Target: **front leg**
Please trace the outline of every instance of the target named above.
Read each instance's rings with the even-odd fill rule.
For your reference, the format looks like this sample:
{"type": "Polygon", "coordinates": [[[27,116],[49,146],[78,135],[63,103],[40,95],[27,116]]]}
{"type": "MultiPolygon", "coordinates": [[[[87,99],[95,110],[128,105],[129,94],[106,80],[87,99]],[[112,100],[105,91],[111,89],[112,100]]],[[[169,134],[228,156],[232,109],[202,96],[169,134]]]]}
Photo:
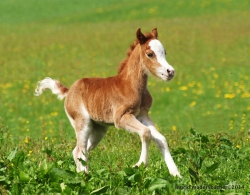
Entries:
{"type": "Polygon", "coordinates": [[[177,167],[170,153],[166,139],[155,127],[154,124],[148,115],[147,111],[145,110],[141,112],[138,118],[141,122],[149,128],[151,133],[152,138],[155,143],[160,150],[164,158],[164,160],[168,168],[171,175],[181,177],[181,176],[177,167]]]}
{"type": "Polygon", "coordinates": [[[150,129],[146,126],[136,119],[134,115],[129,113],[125,113],[125,114],[121,116],[121,118],[117,120],[116,127],[123,128],[131,132],[135,132],[136,133],[140,136],[142,144],[142,146],[140,158],[139,161],[133,166],[139,166],[143,163],[145,165],[147,165],[148,161],[148,150],[151,138],[151,136],[150,129]]]}

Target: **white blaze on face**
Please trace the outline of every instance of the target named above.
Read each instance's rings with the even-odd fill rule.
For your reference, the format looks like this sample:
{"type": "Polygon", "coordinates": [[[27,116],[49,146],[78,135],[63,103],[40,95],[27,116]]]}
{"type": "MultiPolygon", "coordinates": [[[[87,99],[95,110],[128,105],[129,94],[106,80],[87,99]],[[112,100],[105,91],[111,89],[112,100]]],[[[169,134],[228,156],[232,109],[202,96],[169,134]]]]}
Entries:
{"type": "Polygon", "coordinates": [[[154,52],[158,63],[160,64],[160,67],[157,68],[157,76],[162,79],[165,80],[171,80],[173,78],[174,74],[174,69],[166,60],[165,55],[165,50],[163,46],[159,40],[154,39],[149,42],[150,49],[154,52]]]}

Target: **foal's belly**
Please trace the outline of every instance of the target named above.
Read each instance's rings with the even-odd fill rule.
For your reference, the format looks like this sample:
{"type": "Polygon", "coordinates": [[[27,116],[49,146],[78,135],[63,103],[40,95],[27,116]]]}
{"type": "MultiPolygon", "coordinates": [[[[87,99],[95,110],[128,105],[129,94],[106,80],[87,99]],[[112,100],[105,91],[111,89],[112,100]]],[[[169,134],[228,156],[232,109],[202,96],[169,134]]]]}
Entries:
{"type": "Polygon", "coordinates": [[[114,126],[114,123],[109,123],[97,121],[93,121],[96,123],[102,126],[108,127],[113,126],[114,126]]]}
{"type": "Polygon", "coordinates": [[[106,109],[100,106],[100,105],[98,106],[93,106],[90,108],[89,106],[87,109],[89,113],[90,118],[97,123],[101,125],[108,126],[110,126],[114,124],[114,121],[113,116],[114,116],[111,108],[106,108],[106,109]]]}
{"type": "MultiPolygon", "coordinates": [[[[91,110],[89,110],[89,112],[90,118],[96,123],[103,126],[110,126],[114,125],[116,118],[116,113],[114,113],[114,110],[110,108],[111,109],[99,109],[95,108],[91,110]]],[[[138,117],[140,113],[140,109],[138,108],[135,109],[130,109],[126,111],[123,112],[125,113],[129,113],[135,116],[136,119],[138,117]]],[[[120,117],[122,117],[121,115],[120,117]]]]}

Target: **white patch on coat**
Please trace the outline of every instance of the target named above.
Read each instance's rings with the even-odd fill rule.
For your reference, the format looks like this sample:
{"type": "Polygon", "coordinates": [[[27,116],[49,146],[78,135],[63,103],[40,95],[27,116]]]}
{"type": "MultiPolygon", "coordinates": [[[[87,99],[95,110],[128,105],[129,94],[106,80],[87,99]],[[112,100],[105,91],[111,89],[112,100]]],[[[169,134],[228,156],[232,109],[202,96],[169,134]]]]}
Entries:
{"type": "Polygon", "coordinates": [[[163,46],[159,40],[154,39],[149,42],[150,49],[155,53],[157,61],[161,66],[162,67],[157,68],[157,76],[162,79],[165,80],[171,80],[173,78],[174,68],[166,61],[165,50],[163,46]],[[172,75],[169,74],[171,71],[172,75]]]}

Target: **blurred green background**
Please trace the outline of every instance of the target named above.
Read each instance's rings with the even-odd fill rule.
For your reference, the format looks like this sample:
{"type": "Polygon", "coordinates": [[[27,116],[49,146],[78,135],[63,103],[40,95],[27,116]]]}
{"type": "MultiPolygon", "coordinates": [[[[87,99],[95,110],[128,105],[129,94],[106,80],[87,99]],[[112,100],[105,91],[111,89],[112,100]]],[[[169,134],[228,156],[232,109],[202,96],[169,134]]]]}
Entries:
{"type": "Polygon", "coordinates": [[[246,0],[194,0],[190,1],[182,0],[169,1],[157,0],[153,1],[145,0],[132,1],[124,0],[119,1],[111,0],[99,1],[87,0],[83,1],[49,0],[38,1],[32,0],[0,0],[0,123],[8,126],[13,137],[39,137],[66,133],[73,136],[74,132],[64,112],[63,103],[48,91],[39,97],[33,96],[37,81],[48,76],[59,80],[68,87],[76,80],[83,77],[105,77],[117,74],[117,68],[126,56],[126,51],[134,40],[136,29],[141,28],[143,32],[150,31],[154,28],[158,27],[159,39],[163,44],[167,52],[167,61],[176,69],[176,76],[169,84],[151,76],[148,84],[154,99],[154,103],[150,114],[157,127],[163,132],[180,131],[188,131],[192,126],[199,132],[232,132],[247,131],[250,127],[250,66],[249,62],[250,46],[250,2],[246,0]]]}

